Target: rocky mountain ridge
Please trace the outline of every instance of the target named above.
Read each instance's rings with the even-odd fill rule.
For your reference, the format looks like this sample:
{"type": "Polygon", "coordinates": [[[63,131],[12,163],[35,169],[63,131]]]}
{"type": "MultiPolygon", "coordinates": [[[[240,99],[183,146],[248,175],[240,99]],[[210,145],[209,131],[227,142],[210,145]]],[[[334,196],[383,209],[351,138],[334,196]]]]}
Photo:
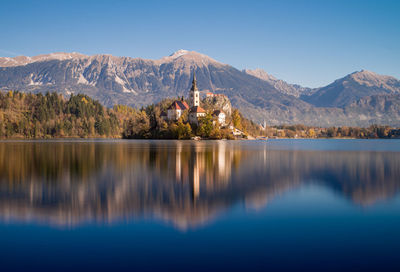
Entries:
{"type": "Polygon", "coordinates": [[[41,55],[33,56],[34,57],[22,56],[18,56],[13,58],[7,57],[0,57],[0,67],[7,67],[25,65],[30,63],[37,62],[52,60],[64,60],[69,59],[84,58],[88,58],[89,56],[74,52],[70,53],[58,52],[57,53],[53,53],[41,55]]]}
{"type": "Polygon", "coordinates": [[[335,81],[327,86],[315,89],[310,95],[302,95],[301,99],[314,105],[320,107],[338,107],[343,108],[353,103],[362,98],[373,95],[392,94],[400,94],[400,81],[393,77],[384,75],[380,75],[370,71],[362,70],[360,71],[354,72],[342,78],[335,81]]]}
{"type": "Polygon", "coordinates": [[[55,53],[33,57],[0,58],[0,90],[18,90],[24,92],[41,92],[54,91],[67,95],[74,93],[84,93],[98,100],[108,107],[117,104],[125,104],[138,107],[159,101],[166,97],[187,96],[192,76],[195,70],[201,93],[212,92],[226,95],[231,101],[233,106],[238,108],[249,118],[261,123],[264,119],[271,125],[286,123],[303,123],[308,125],[329,126],[350,125],[367,126],[373,123],[386,124],[400,126],[400,114],[397,110],[400,100],[395,94],[400,93],[400,82],[392,77],[379,75],[366,71],[356,72],[336,81],[325,87],[312,89],[286,83],[260,70],[247,70],[241,71],[231,66],[217,61],[205,55],[193,51],[179,50],[169,56],[156,60],[105,55],[97,55],[89,56],[77,53],[55,53]],[[374,106],[373,102],[388,103],[393,106],[381,108],[374,106]],[[363,112],[363,116],[357,116],[356,112],[363,112]]]}
{"type": "Polygon", "coordinates": [[[264,70],[257,68],[259,69],[250,70],[252,69],[247,69],[243,70],[244,72],[248,74],[256,77],[268,82],[272,85],[278,90],[285,94],[291,95],[296,97],[300,97],[302,95],[310,93],[312,90],[311,88],[303,87],[297,84],[290,84],[282,80],[278,79],[264,71],[264,70]]]}

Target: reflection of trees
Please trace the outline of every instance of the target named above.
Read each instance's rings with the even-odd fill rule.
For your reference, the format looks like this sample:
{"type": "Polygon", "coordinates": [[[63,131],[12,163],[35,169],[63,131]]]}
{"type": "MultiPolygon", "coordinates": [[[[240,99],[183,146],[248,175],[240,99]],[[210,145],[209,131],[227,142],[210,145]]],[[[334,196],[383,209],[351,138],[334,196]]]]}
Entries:
{"type": "Polygon", "coordinates": [[[130,142],[106,143],[55,142],[47,143],[0,143],[0,207],[2,215],[16,215],[23,219],[32,216],[62,224],[78,222],[84,220],[96,220],[105,221],[138,215],[155,215],[185,224],[190,221],[203,221],[211,214],[207,205],[199,206],[196,202],[200,194],[200,180],[202,184],[201,190],[206,192],[222,190],[226,185],[229,178],[231,163],[225,164],[225,160],[230,161],[240,159],[240,154],[234,150],[219,152],[219,145],[209,147],[199,143],[183,143],[177,142],[176,146],[170,142],[151,142],[141,141],[136,144],[130,142]]]}
{"type": "Polygon", "coordinates": [[[371,204],[380,199],[386,199],[397,193],[400,189],[400,169],[395,165],[400,165],[400,154],[395,152],[355,152],[321,151],[317,152],[307,151],[269,151],[266,166],[269,171],[270,178],[279,176],[281,172],[288,173],[283,176],[292,180],[299,180],[303,182],[307,180],[327,185],[336,190],[347,197],[351,198],[355,202],[364,205],[371,204]]]}
{"type": "Polygon", "coordinates": [[[105,222],[136,217],[155,217],[170,221],[183,228],[205,222],[223,210],[240,201],[256,207],[262,206],[278,194],[307,182],[316,182],[330,187],[356,202],[364,205],[393,196],[400,188],[399,175],[400,155],[396,153],[371,152],[267,151],[264,145],[256,146],[241,142],[219,141],[215,142],[163,141],[120,141],[118,142],[49,142],[45,143],[7,142],[0,143],[0,214],[3,218],[17,217],[22,220],[34,219],[57,224],[73,224],[85,221],[96,221],[105,222]]]}

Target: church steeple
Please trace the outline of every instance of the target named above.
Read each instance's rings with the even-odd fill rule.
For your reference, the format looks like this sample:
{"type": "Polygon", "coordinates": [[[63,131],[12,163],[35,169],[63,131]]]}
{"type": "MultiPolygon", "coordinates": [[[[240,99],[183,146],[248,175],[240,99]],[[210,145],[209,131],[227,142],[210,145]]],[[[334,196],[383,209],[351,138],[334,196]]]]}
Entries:
{"type": "Polygon", "coordinates": [[[196,78],[195,71],[193,71],[193,77],[191,91],[193,91],[197,90],[197,83],[196,78]]]}
{"type": "Polygon", "coordinates": [[[197,83],[195,73],[195,71],[193,71],[193,77],[192,84],[189,94],[190,92],[190,107],[200,106],[200,102],[199,91],[197,87],[197,83]]]}

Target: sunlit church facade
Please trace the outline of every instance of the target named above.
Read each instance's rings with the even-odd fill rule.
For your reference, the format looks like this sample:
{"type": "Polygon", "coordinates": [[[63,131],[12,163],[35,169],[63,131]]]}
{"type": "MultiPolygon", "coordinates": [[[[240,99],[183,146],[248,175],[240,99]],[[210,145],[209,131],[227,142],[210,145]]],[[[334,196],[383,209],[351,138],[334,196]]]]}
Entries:
{"type": "Polygon", "coordinates": [[[197,87],[197,83],[196,78],[194,73],[193,77],[192,84],[191,88],[189,92],[189,106],[184,100],[178,100],[174,101],[168,109],[165,118],[170,121],[175,121],[179,119],[185,110],[189,110],[188,120],[192,124],[198,125],[199,119],[202,117],[206,116],[206,112],[200,105],[200,93],[197,87]]]}

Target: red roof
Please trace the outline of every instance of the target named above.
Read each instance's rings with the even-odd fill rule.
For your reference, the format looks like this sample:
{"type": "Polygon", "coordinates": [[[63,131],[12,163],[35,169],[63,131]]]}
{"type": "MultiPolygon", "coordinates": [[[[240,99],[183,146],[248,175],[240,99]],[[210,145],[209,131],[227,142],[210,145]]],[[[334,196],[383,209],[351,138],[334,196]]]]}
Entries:
{"type": "Polygon", "coordinates": [[[206,111],[202,108],[199,106],[195,106],[191,108],[190,111],[190,112],[201,113],[206,113],[206,111]]]}
{"type": "Polygon", "coordinates": [[[177,100],[175,101],[174,101],[168,109],[177,109],[184,110],[189,109],[189,108],[188,104],[184,101],[177,100]]]}

